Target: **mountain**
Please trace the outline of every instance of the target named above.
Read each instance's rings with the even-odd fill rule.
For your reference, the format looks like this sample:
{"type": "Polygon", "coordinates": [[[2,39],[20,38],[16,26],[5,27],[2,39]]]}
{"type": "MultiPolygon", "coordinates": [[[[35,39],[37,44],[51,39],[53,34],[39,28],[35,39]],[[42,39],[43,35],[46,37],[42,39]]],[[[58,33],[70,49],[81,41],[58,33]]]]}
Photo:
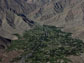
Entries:
{"type": "Polygon", "coordinates": [[[38,9],[35,10],[37,11],[34,11],[28,15],[29,17],[29,18],[42,24],[54,25],[60,27],[64,27],[63,30],[67,32],[72,32],[73,33],[73,37],[79,38],[83,40],[84,40],[84,34],[83,36],[84,32],[84,28],[83,30],[84,26],[83,24],[84,22],[84,14],[83,16],[84,12],[84,0],[73,0],[75,1],[71,0],[53,0],[48,3],[44,5],[38,9]]]}
{"type": "MultiPolygon", "coordinates": [[[[17,34],[21,34],[26,30],[31,29],[33,26],[34,28],[34,26],[36,22],[40,24],[53,25],[59,27],[63,27],[62,31],[63,30],[64,31],[73,33],[73,37],[82,39],[84,42],[84,0],[0,0],[0,48],[4,48],[3,44],[4,45],[8,46],[6,45],[12,41],[10,40],[14,40],[18,38],[13,34],[19,33],[17,34]]],[[[76,63],[78,62],[79,63],[83,63],[83,60],[84,56],[81,60],[81,58],[83,55],[81,57],[77,56],[78,57],[72,57],[71,55],[71,59],[76,58],[72,61],[76,63]],[[78,59],[80,60],[77,60],[78,59]]]]}
{"type": "Polygon", "coordinates": [[[83,31],[84,24],[83,26],[84,21],[83,23],[84,17],[83,15],[84,11],[84,4],[83,6],[84,1],[82,0],[73,0],[75,1],[71,0],[19,0],[21,1],[15,0],[0,0],[0,36],[2,36],[10,39],[14,39],[14,38],[16,39],[14,35],[12,35],[16,33],[20,33],[20,34],[25,30],[30,28],[32,23],[33,25],[35,21],[36,22],[39,22],[41,24],[54,25],[60,27],[64,27],[63,30],[68,32],[72,32],[74,37],[81,38],[83,41],[84,36],[83,35],[84,31],[83,33],[84,29],[83,31]]]}
{"type": "Polygon", "coordinates": [[[10,39],[14,39],[16,38],[12,35],[15,33],[21,33],[25,30],[30,28],[34,23],[33,21],[26,17],[26,15],[27,15],[33,11],[34,11],[35,8],[36,10],[36,5],[32,4],[25,3],[27,2],[24,0],[19,0],[21,1],[15,0],[0,0],[0,36],[2,36],[10,39]]]}

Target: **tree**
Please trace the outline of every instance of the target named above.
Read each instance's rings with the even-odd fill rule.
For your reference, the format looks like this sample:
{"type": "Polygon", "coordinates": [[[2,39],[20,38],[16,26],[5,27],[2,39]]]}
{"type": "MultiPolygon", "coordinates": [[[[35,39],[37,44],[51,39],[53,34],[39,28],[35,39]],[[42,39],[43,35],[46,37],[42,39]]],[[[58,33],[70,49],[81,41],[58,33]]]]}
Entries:
{"type": "Polygon", "coordinates": [[[68,59],[67,56],[74,55],[78,55],[84,52],[83,47],[84,49],[84,44],[82,40],[78,39],[74,39],[71,37],[71,33],[69,33],[61,31],[61,28],[59,27],[52,26],[46,25],[42,25],[44,26],[37,26],[32,29],[29,30],[24,32],[22,36],[21,36],[17,34],[16,35],[18,36],[18,40],[13,40],[9,48],[8,47],[9,52],[11,50],[21,50],[25,51],[17,58],[21,59],[24,58],[25,62],[26,63],[26,62],[31,63],[67,63],[72,61],[68,59]]]}

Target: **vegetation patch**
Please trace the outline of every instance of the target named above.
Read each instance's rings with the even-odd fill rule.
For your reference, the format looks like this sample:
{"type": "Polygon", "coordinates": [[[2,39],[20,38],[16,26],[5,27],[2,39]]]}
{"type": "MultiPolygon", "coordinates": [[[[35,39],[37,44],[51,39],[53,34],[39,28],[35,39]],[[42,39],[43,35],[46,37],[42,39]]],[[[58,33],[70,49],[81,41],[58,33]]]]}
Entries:
{"type": "Polygon", "coordinates": [[[24,32],[22,36],[21,36],[17,34],[15,35],[17,35],[19,39],[17,40],[13,40],[11,44],[8,49],[9,51],[12,50],[23,50],[24,52],[16,59],[15,59],[16,61],[19,57],[19,60],[22,60],[26,63],[68,63],[72,61],[67,58],[67,57],[71,55],[79,55],[84,52],[84,44],[82,40],[73,38],[70,36],[73,34],[61,31],[61,28],[59,27],[44,25],[42,26],[37,26],[32,29],[31,29],[28,31],[24,32]]]}
{"type": "Polygon", "coordinates": [[[0,62],[2,62],[2,57],[0,57],[0,62]]]}

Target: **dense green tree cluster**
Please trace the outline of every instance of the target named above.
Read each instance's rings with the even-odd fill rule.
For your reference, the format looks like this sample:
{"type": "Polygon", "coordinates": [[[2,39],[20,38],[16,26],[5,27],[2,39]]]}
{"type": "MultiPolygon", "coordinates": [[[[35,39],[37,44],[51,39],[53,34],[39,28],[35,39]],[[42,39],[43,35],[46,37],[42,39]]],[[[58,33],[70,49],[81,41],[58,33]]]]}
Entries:
{"type": "Polygon", "coordinates": [[[27,62],[28,63],[66,63],[71,62],[67,57],[67,56],[74,55],[78,55],[82,53],[83,53],[84,49],[83,51],[84,45],[83,41],[79,40],[80,39],[75,39],[74,37],[74,40],[71,36],[71,33],[69,33],[61,31],[61,28],[59,27],[44,25],[42,26],[37,26],[32,29],[29,29],[31,30],[25,32],[23,35],[24,36],[18,36],[20,35],[16,34],[17,35],[19,39],[17,40],[13,40],[9,48],[7,49],[10,50],[22,50],[24,51],[22,55],[19,57],[17,58],[21,59],[23,58],[25,59],[25,63],[27,62]]]}

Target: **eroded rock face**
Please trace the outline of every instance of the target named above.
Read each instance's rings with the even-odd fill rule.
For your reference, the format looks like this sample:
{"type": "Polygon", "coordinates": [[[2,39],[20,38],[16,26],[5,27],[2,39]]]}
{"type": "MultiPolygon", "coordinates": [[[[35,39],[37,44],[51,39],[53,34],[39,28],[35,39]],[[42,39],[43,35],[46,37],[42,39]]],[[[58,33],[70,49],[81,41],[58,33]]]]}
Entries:
{"type": "Polygon", "coordinates": [[[34,25],[34,22],[27,17],[27,15],[36,9],[36,5],[34,4],[30,4],[28,3],[24,0],[19,0],[21,1],[15,0],[0,0],[0,36],[2,36],[10,39],[14,39],[16,37],[12,34],[19,33],[20,35],[23,31],[27,30],[34,25]]]}

